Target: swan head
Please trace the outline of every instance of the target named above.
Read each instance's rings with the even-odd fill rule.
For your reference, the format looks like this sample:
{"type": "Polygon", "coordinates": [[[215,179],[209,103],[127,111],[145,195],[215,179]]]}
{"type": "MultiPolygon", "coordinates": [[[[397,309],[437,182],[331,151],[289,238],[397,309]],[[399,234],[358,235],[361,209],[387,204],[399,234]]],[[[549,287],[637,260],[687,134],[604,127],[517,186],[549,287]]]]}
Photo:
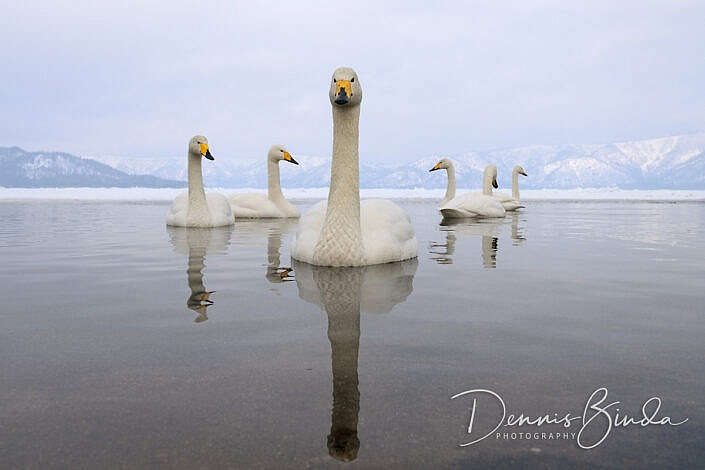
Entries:
{"type": "Polygon", "coordinates": [[[443,158],[438,161],[438,162],[434,167],[429,170],[429,172],[435,171],[441,169],[446,169],[446,170],[452,167],[453,165],[451,160],[447,158],[443,158]]]}
{"type": "Polygon", "coordinates": [[[491,178],[491,183],[493,188],[498,188],[497,179],[496,181],[497,175],[497,167],[494,165],[488,165],[485,169],[484,177],[487,179],[487,178],[491,178]]]}
{"type": "Polygon", "coordinates": [[[268,153],[268,157],[270,161],[277,162],[284,160],[285,161],[298,165],[298,163],[291,155],[282,144],[274,144],[270,149],[268,153]]]}
{"type": "Polygon", "coordinates": [[[521,165],[516,165],[513,169],[513,171],[519,174],[526,176],[528,176],[521,165]]]}
{"type": "Polygon", "coordinates": [[[199,155],[206,158],[210,160],[214,160],[214,158],[211,154],[209,149],[208,140],[205,136],[197,135],[192,137],[189,143],[189,153],[195,155],[199,155]]]}
{"type": "Polygon", "coordinates": [[[329,96],[331,103],[334,107],[352,107],[360,104],[362,99],[362,90],[356,73],[352,68],[346,67],[340,67],[334,71],[331,81],[329,96]]]}

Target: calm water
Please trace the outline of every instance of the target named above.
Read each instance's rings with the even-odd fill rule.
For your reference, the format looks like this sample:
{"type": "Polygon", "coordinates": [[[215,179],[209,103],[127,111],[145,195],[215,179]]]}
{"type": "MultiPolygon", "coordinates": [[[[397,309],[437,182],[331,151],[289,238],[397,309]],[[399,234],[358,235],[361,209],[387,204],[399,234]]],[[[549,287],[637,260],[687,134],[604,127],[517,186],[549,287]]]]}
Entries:
{"type": "MultiPolygon", "coordinates": [[[[497,222],[441,225],[432,202],[403,202],[417,229],[419,260],[361,269],[324,269],[293,263],[288,255],[296,224],[283,222],[241,222],[231,229],[195,230],[165,228],[164,217],[169,205],[117,203],[0,203],[0,468],[285,468],[704,468],[705,460],[705,203],[532,203],[526,211],[497,222]],[[614,428],[601,445],[587,451],[573,439],[544,439],[535,433],[577,432],[583,424],[500,427],[500,432],[470,446],[459,446],[489,432],[501,418],[501,405],[487,393],[450,397],[473,388],[491,390],[505,401],[507,414],[581,416],[591,393],[600,387],[608,387],[610,411],[640,419],[643,402],[656,395],[663,401],[657,419],[668,416],[684,425],[614,428]],[[532,439],[510,438],[518,432],[532,432],[532,439]]],[[[584,433],[593,443],[609,426],[601,414],[584,433]]]]}

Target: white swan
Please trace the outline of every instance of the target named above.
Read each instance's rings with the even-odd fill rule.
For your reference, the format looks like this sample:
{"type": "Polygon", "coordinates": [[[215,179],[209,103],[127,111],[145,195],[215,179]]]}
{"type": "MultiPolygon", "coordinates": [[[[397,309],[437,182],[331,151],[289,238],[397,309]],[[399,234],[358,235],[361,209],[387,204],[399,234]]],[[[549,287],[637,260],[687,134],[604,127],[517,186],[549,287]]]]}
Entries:
{"type": "Polygon", "coordinates": [[[278,144],[272,146],[267,154],[268,176],[268,194],[254,193],[231,194],[227,198],[235,218],[298,218],[300,214],[299,210],[283,197],[280,183],[279,162],[283,160],[298,165],[298,163],[283,146],[278,144]]]}
{"type": "Polygon", "coordinates": [[[393,262],[417,257],[417,241],[408,215],[392,201],[377,199],[359,201],[359,118],[362,90],[356,73],[351,68],[339,68],[333,74],[329,95],[332,106],[333,124],[333,144],[331,178],[328,200],[316,204],[302,217],[292,249],[292,258],[311,264],[325,266],[359,266],[393,262]]]}
{"type": "Polygon", "coordinates": [[[521,166],[517,165],[513,168],[512,177],[512,195],[502,192],[494,193],[493,196],[501,202],[506,211],[514,211],[525,206],[522,205],[520,201],[518,175],[528,176],[521,166]]]}
{"type": "Polygon", "coordinates": [[[505,210],[500,201],[496,199],[492,196],[492,187],[497,187],[496,179],[497,173],[496,165],[490,165],[485,168],[483,179],[483,194],[469,193],[455,197],[455,176],[453,164],[449,159],[444,158],[428,171],[434,171],[440,169],[446,169],[448,172],[448,185],[445,198],[440,204],[439,209],[444,218],[489,217],[504,217],[505,210]],[[450,200],[446,199],[450,196],[450,200]]]}
{"type": "Polygon", "coordinates": [[[210,152],[207,139],[203,136],[195,136],[189,141],[188,158],[188,191],[178,195],[173,202],[166,219],[166,225],[188,227],[214,227],[232,225],[234,221],[230,206],[226,198],[218,193],[205,193],[203,185],[201,162],[203,157],[213,161],[214,159],[210,152]]]}

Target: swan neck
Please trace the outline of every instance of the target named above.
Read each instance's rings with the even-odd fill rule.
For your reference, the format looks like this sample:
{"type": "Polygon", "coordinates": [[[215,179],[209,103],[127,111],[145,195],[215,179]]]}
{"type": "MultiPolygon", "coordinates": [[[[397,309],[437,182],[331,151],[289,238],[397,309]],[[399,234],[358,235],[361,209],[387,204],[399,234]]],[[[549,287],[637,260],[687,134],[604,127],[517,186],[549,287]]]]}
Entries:
{"type": "Polygon", "coordinates": [[[333,147],[331,169],[331,179],[325,219],[314,253],[314,263],[332,266],[358,266],[364,264],[364,252],[361,233],[359,187],[359,156],[358,152],[359,130],[359,106],[343,109],[333,106],[333,147]]]}
{"type": "Polygon", "coordinates": [[[485,195],[492,196],[492,176],[490,171],[486,169],[483,175],[483,194],[485,195]]]}
{"type": "Polygon", "coordinates": [[[448,179],[446,192],[443,200],[441,204],[442,205],[446,203],[455,198],[456,192],[456,179],[454,167],[451,163],[447,170],[447,175],[448,179]]]}
{"type": "Polygon", "coordinates": [[[512,175],[512,197],[517,200],[521,199],[520,198],[519,191],[519,175],[518,170],[514,169],[512,175]]]}
{"type": "Polygon", "coordinates": [[[349,210],[350,216],[359,220],[359,115],[360,111],[359,107],[341,109],[334,106],[333,111],[333,145],[330,188],[329,193],[329,205],[338,201],[350,202],[357,201],[349,210]]]}
{"type": "Polygon", "coordinates": [[[201,163],[202,159],[201,155],[189,153],[188,160],[188,183],[189,213],[193,211],[197,213],[208,212],[208,208],[203,183],[201,163]]]}
{"type": "Polygon", "coordinates": [[[270,200],[274,201],[278,201],[284,198],[283,194],[281,190],[279,162],[268,159],[268,196],[270,200]]]}

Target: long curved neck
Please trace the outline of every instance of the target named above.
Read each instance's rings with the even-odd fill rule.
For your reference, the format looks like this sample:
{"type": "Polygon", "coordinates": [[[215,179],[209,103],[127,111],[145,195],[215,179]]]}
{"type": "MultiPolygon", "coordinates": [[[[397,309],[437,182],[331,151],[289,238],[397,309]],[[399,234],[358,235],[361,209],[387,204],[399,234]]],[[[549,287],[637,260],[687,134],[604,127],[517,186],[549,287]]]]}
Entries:
{"type": "Polygon", "coordinates": [[[208,208],[203,183],[201,163],[202,156],[189,152],[188,159],[188,186],[189,212],[200,213],[208,213],[208,208]]]}
{"type": "Polygon", "coordinates": [[[448,176],[447,189],[444,198],[441,203],[441,205],[446,203],[455,198],[456,192],[456,179],[454,167],[451,163],[447,170],[447,178],[448,176]]]}
{"type": "Polygon", "coordinates": [[[514,169],[512,175],[512,197],[517,200],[521,199],[520,198],[519,191],[519,174],[517,169],[514,169]]]}
{"type": "Polygon", "coordinates": [[[490,171],[486,169],[484,172],[483,177],[483,194],[491,196],[492,194],[492,176],[490,171]]]}
{"type": "Polygon", "coordinates": [[[363,264],[364,257],[360,223],[359,168],[359,155],[358,151],[360,106],[341,108],[333,106],[333,146],[330,187],[329,191],[326,216],[317,245],[316,254],[319,263],[337,266],[351,266],[363,264]]]}
{"type": "Polygon", "coordinates": [[[333,119],[334,127],[331,177],[328,208],[332,205],[342,208],[347,217],[359,224],[359,119],[360,107],[342,109],[334,106],[333,111],[333,119]]]}
{"type": "Polygon", "coordinates": [[[285,198],[281,190],[279,162],[268,158],[268,196],[270,200],[277,201],[285,198]]]}

